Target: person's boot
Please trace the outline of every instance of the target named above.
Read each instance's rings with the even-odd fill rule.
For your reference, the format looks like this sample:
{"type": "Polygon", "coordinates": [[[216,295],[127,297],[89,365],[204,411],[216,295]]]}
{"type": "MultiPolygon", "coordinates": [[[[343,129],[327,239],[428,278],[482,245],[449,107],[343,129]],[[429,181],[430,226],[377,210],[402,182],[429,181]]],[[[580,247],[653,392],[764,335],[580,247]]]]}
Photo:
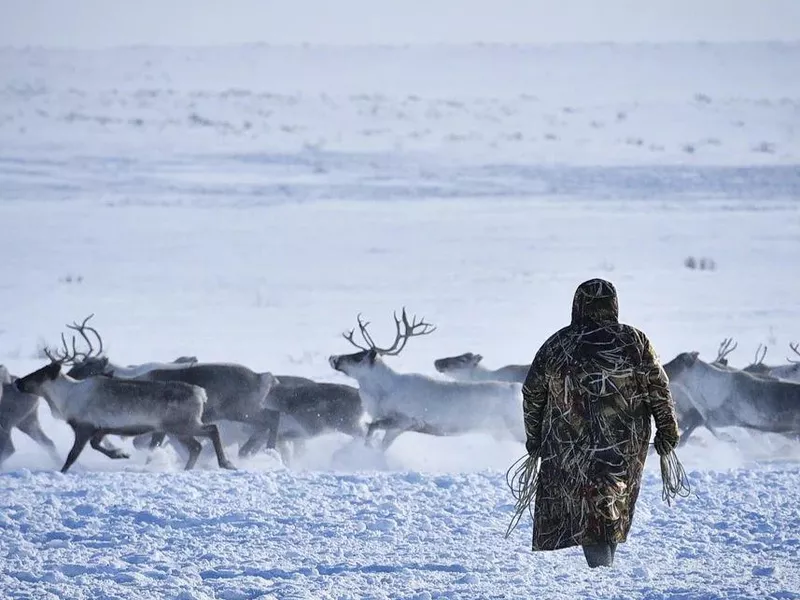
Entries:
{"type": "Polygon", "coordinates": [[[613,565],[614,553],[616,544],[610,543],[603,543],[599,544],[586,544],[582,546],[587,563],[590,568],[595,568],[601,566],[610,567],[613,565]]]}

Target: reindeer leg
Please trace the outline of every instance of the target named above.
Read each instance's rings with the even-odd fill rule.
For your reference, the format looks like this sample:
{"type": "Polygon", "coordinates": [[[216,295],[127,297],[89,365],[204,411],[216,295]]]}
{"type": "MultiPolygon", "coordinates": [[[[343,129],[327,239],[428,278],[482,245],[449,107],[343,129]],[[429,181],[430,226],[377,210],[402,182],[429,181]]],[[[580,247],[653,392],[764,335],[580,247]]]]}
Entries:
{"type": "Polygon", "coordinates": [[[264,413],[265,420],[268,424],[269,432],[269,436],[267,442],[267,449],[272,449],[276,448],[278,436],[278,431],[280,423],[280,412],[276,410],[266,409],[264,413]]]}
{"type": "Polygon", "coordinates": [[[177,439],[186,447],[189,452],[189,457],[184,470],[191,470],[195,465],[202,449],[202,444],[193,437],[189,436],[179,436],[177,439]]]}
{"type": "Polygon", "coordinates": [[[56,463],[60,463],[61,459],[58,453],[54,442],[46,435],[42,429],[35,411],[30,415],[22,420],[17,426],[20,431],[27,435],[38,444],[44,448],[56,463]]]}
{"type": "Polygon", "coordinates": [[[261,417],[257,422],[257,428],[240,448],[238,454],[240,458],[245,458],[251,456],[261,449],[264,444],[264,439],[266,436],[266,449],[276,449],[278,442],[278,430],[280,423],[280,412],[272,409],[267,409],[262,412],[261,417]]]}
{"type": "Polygon", "coordinates": [[[166,436],[165,432],[157,432],[152,434],[150,442],[148,446],[148,450],[152,452],[152,451],[161,446],[166,436]]]}
{"type": "Polygon", "coordinates": [[[74,443],[68,455],[65,463],[60,472],[65,474],[67,471],[77,459],[87,443],[97,431],[95,427],[85,424],[71,422],[67,423],[72,427],[75,438],[74,443]]]}
{"type": "Polygon", "coordinates": [[[271,433],[264,429],[257,429],[240,448],[238,455],[241,458],[246,458],[251,456],[257,452],[265,442],[265,438],[271,433]]]}
{"type": "Polygon", "coordinates": [[[704,424],[706,428],[710,431],[715,438],[721,441],[731,443],[735,443],[736,439],[730,435],[721,433],[719,431],[716,427],[712,426],[706,421],[704,424]]]}
{"type": "Polygon", "coordinates": [[[389,447],[400,435],[409,430],[401,428],[394,429],[388,429],[382,441],[381,446],[383,452],[386,452],[389,447]]]}
{"type": "Polygon", "coordinates": [[[0,427],[0,465],[15,452],[15,449],[9,432],[5,430],[5,428],[0,427]]]}
{"type": "Polygon", "coordinates": [[[104,447],[101,443],[106,433],[105,431],[99,430],[91,437],[90,444],[92,448],[100,452],[111,459],[125,459],[129,458],[129,455],[120,449],[112,447],[104,447]]]}
{"type": "MultiPolygon", "coordinates": [[[[196,434],[198,435],[210,438],[213,444],[217,458],[219,467],[226,469],[235,470],[236,468],[229,460],[226,456],[219,433],[218,427],[212,423],[202,425],[201,431],[196,434]]],[[[199,446],[202,450],[202,445],[199,446]]]]}
{"type": "Polygon", "coordinates": [[[688,417],[684,421],[684,430],[680,435],[680,440],[677,447],[683,447],[688,441],[689,437],[693,431],[703,424],[704,419],[698,411],[692,411],[688,417]]]}
{"type": "Polygon", "coordinates": [[[379,429],[389,430],[395,425],[396,420],[393,418],[381,418],[373,421],[369,423],[365,439],[365,445],[372,448],[372,442],[375,432],[379,429]]]}

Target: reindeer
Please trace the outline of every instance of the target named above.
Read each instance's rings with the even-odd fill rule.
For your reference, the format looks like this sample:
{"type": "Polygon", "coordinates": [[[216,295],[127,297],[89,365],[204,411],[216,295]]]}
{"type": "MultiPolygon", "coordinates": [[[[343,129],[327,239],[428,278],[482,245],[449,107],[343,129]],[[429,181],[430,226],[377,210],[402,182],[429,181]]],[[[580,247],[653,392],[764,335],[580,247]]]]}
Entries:
{"type": "MultiPolygon", "coordinates": [[[[88,318],[76,329],[90,348],[90,355],[84,355],[67,374],[76,379],[84,380],[102,375],[122,380],[181,382],[202,388],[207,396],[207,401],[204,406],[203,421],[207,423],[225,420],[249,424],[254,426],[251,436],[240,450],[240,457],[246,456],[266,438],[267,448],[275,448],[277,439],[280,416],[279,411],[271,407],[267,397],[268,393],[277,384],[277,380],[270,372],[256,373],[244,366],[230,363],[203,363],[189,362],[193,357],[181,357],[180,362],[167,364],[152,363],[126,368],[115,365],[101,355],[103,346],[102,338],[97,330],[86,325],[88,318]],[[99,349],[95,349],[88,336],[87,330],[98,340],[99,349]]],[[[150,438],[149,446],[151,450],[163,443],[166,432],[158,432],[150,438]]],[[[140,447],[140,443],[135,440],[133,445],[140,447]]]]}
{"type": "MultiPolygon", "coordinates": [[[[232,421],[240,426],[225,425],[226,439],[243,436],[240,443],[239,458],[249,458],[265,445],[269,448],[278,448],[286,463],[289,459],[289,443],[298,448],[307,439],[329,432],[339,432],[363,439],[366,434],[360,397],[357,389],[342,384],[320,383],[302,377],[283,375],[276,378],[268,373],[258,374],[240,365],[221,363],[172,365],[167,369],[153,368],[136,375],[136,379],[178,380],[200,385],[206,389],[210,401],[204,419],[208,421],[232,421]]],[[[79,379],[101,375],[125,378],[127,372],[112,368],[105,360],[91,357],[72,369],[69,373],[79,379]]],[[[146,441],[140,437],[134,440],[134,447],[154,449],[163,443],[164,436],[157,433],[146,441]]]]}
{"type": "MultiPolygon", "coordinates": [[[[755,353],[753,362],[740,370],[754,375],[767,378],[774,378],[783,379],[791,381],[800,382],[800,361],[787,358],[789,364],[776,366],[770,366],[763,363],[768,349],[766,345],[759,344],[755,353]]],[[[738,370],[728,366],[727,356],[738,346],[731,338],[725,338],[719,347],[717,358],[711,364],[726,368],[733,371],[738,370]]],[[[798,343],[790,344],[790,348],[795,354],[800,355],[800,350],[798,350],[798,343]]]]}
{"type": "Polygon", "coordinates": [[[675,396],[676,412],[689,416],[688,424],[681,436],[681,445],[685,444],[692,431],[702,423],[718,438],[716,428],[734,426],[795,436],[800,434],[800,384],[775,379],[759,377],[743,371],[732,371],[700,360],[697,351],[680,354],[664,366],[673,389],[680,390],[675,396]],[[699,423],[693,416],[692,410],[699,414],[699,423]]]}
{"type": "Polygon", "coordinates": [[[200,387],[178,382],[138,381],[97,377],[79,381],[62,372],[62,365],[72,363],[77,357],[74,335],[71,354],[62,334],[63,352],[54,354],[45,348],[50,364],[19,379],[14,384],[20,392],[44,397],[54,415],[68,423],[74,432],[74,443],[61,470],[64,474],[77,459],[87,444],[112,459],[128,458],[128,455],[116,449],[107,449],[100,444],[106,434],[129,436],[152,432],[174,435],[189,450],[186,470],[193,469],[202,446],[194,437],[209,437],[213,442],[220,468],[233,469],[233,465],[225,455],[216,425],[201,422],[207,399],[205,391],[200,387]]]}
{"type": "MultiPolygon", "coordinates": [[[[796,382],[800,382],[800,360],[787,357],[788,364],[774,367],[771,367],[770,374],[776,377],[790,381],[796,382]]],[[[795,355],[800,356],[800,344],[796,343],[790,343],[789,346],[795,355]]]]}
{"type": "MultiPolygon", "coordinates": [[[[700,412],[694,408],[691,400],[692,390],[670,378],[670,388],[675,402],[678,421],[683,431],[681,438],[680,445],[685,444],[692,432],[698,427],[704,424],[704,419],[700,412]]],[[[739,345],[730,338],[725,338],[719,345],[717,357],[709,364],[728,373],[746,372],[755,378],[769,380],[775,378],[761,368],[766,351],[766,347],[759,346],[756,352],[754,362],[741,370],[729,365],[727,358],[739,345]]],[[[717,434],[715,430],[708,428],[718,439],[729,439],[717,434]]],[[[669,377],[671,372],[667,371],[669,377]]]]}
{"type": "Polygon", "coordinates": [[[531,365],[508,365],[495,370],[490,370],[480,364],[483,359],[482,355],[468,352],[457,356],[442,358],[434,361],[435,370],[457,381],[497,381],[524,383],[531,365]]]}
{"type": "Polygon", "coordinates": [[[28,436],[45,449],[55,462],[61,462],[54,443],[42,430],[38,417],[39,396],[20,392],[14,383],[17,378],[12,376],[4,366],[0,365],[0,418],[0,465],[13,454],[15,450],[11,436],[11,432],[15,427],[28,436]]]}
{"type": "Polygon", "coordinates": [[[378,348],[367,329],[369,323],[363,322],[359,314],[357,321],[366,347],[354,341],[354,329],[342,335],[360,352],[344,355],[329,356],[330,367],[358,380],[359,392],[366,411],[372,419],[367,430],[367,444],[371,441],[375,432],[380,429],[387,431],[381,443],[384,452],[404,432],[416,432],[439,436],[448,436],[477,431],[488,432],[499,438],[508,437],[524,442],[521,384],[501,382],[474,382],[442,381],[420,374],[399,374],[384,363],[381,357],[399,355],[410,338],[431,334],[436,328],[422,320],[409,320],[404,307],[401,319],[394,314],[396,333],[395,342],[388,348],[378,348]]]}
{"type": "MultiPolygon", "coordinates": [[[[754,362],[743,369],[744,371],[763,376],[797,382],[800,382],[800,361],[787,357],[788,364],[784,365],[772,366],[767,365],[763,362],[765,358],[767,350],[767,346],[762,346],[760,343],[756,352],[754,362]]],[[[800,355],[800,351],[797,343],[789,343],[790,348],[795,354],[800,355]]]]}
{"type": "MultiPolygon", "coordinates": [[[[364,419],[365,415],[358,389],[345,384],[320,382],[293,376],[277,375],[278,382],[268,393],[268,402],[281,412],[281,416],[276,446],[286,466],[304,450],[306,441],[325,434],[340,433],[362,440],[366,439],[367,428],[364,419]]],[[[224,430],[226,441],[240,441],[240,457],[248,457],[258,452],[263,443],[261,439],[251,440],[255,429],[252,425],[241,423],[220,423],[224,430]]]]}
{"type": "MultiPolygon", "coordinates": [[[[129,381],[160,382],[180,382],[200,387],[204,390],[207,396],[202,419],[206,424],[223,420],[246,423],[254,426],[254,431],[246,443],[240,448],[239,457],[245,457],[266,438],[267,447],[271,449],[276,447],[280,415],[268,399],[269,392],[278,382],[277,378],[269,372],[257,373],[241,365],[230,363],[201,363],[196,365],[165,369],[154,369],[146,372],[129,381]]],[[[160,432],[152,437],[150,447],[154,448],[161,444],[167,432],[160,432]]]]}
{"type": "Polygon", "coordinates": [[[327,433],[342,433],[357,439],[366,439],[367,432],[364,420],[364,410],[358,389],[345,384],[310,382],[298,383],[295,378],[280,376],[278,385],[270,391],[269,400],[282,414],[279,436],[282,442],[292,441],[296,449],[302,446],[305,440],[327,433]]]}
{"type": "MultiPolygon", "coordinates": [[[[682,431],[679,445],[684,445],[693,431],[704,423],[703,415],[693,406],[691,399],[691,391],[683,384],[673,380],[672,372],[677,373],[677,369],[673,371],[673,367],[679,364],[674,360],[669,363],[663,365],[670,381],[670,389],[675,406],[677,419],[682,431]]],[[[735,372],[740,371],[729,365],[727,357],[739,346],[732,338],[724,338],[718,348],[717,356],[711,364],[727,372],[735,372]]],[[[716,433],[712,431],[716,437],[716,433]]]]}

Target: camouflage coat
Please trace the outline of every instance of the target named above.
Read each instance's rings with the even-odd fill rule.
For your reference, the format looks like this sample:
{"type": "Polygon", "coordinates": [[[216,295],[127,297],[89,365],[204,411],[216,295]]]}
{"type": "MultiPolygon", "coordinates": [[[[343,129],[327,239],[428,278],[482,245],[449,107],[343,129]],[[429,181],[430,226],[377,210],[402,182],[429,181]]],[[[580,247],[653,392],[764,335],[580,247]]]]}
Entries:
{"type": "Polygon", "coordinates": [[[533,550],[552,550],[578,545],[626,541],[639,491],[651,433],[651,415],[655,420],[659,437],[672,449],[678,442],[678,430],[667,378],[647,337],[634,327],[619,323],[616,291],[610,282],[597,279],[582,283],[575,292],[571,323],[548,339],[534,358],[523,388],[525,426],[529,451],[542,457],[535,498],[533,550]]]}

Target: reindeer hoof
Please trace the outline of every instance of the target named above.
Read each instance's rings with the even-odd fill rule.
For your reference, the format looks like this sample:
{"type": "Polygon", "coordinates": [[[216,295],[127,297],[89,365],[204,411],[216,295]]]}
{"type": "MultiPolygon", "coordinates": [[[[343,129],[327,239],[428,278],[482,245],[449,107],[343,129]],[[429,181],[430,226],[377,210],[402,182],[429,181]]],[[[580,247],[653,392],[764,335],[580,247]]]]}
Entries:
{"type": "Polygon", "coordinates": [[[126,459],[130,458],[130,455],[120,450],[114,450],[109,453],[109,458],[114,459],[126,459]]]}
{"type": "Polygon", "coordinates": [[[233,470],[237,470],[237,468],[229,461],[224,461],[220,463],[220,467],[224,469],[233,470]]]}

